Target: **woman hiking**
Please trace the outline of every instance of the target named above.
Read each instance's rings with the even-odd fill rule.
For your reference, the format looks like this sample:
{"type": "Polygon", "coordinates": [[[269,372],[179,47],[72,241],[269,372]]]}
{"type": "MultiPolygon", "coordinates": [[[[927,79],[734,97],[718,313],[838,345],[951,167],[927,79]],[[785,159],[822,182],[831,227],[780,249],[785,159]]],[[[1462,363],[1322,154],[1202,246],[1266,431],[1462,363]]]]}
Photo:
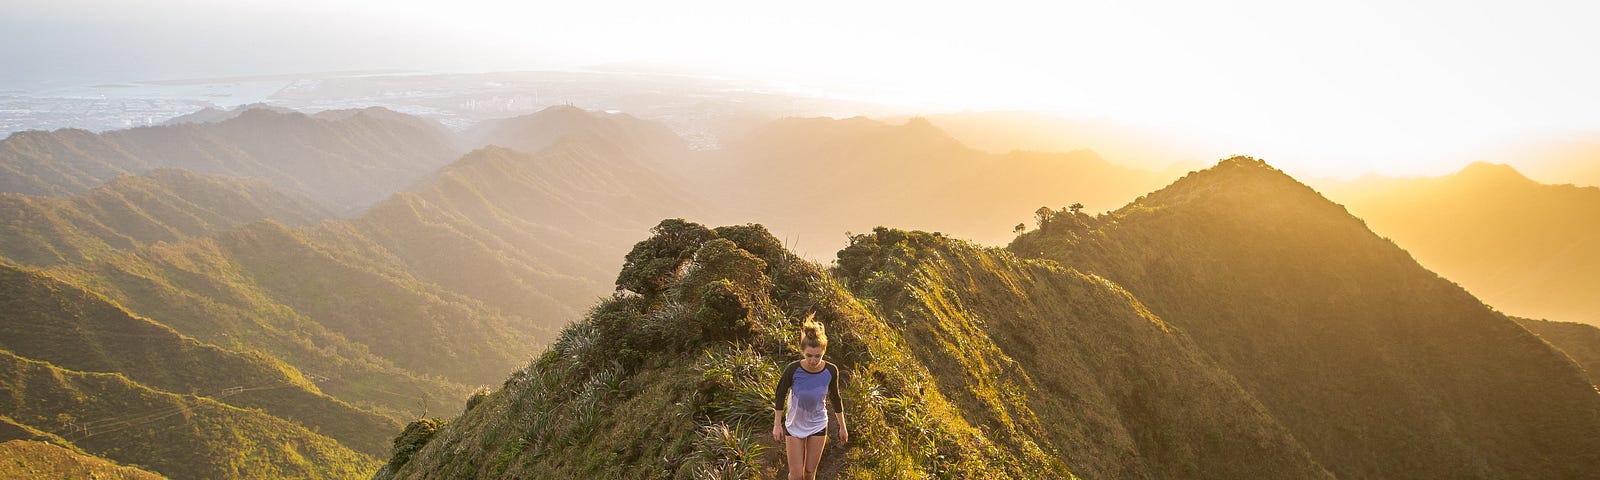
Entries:
{"type": "Polygon", "coordinates": [[[842,412],[839,389],[839,372],[835,365],[823,360],[828,341],[823,325],[813,320],[813,313],[804,320],[799,344],[804,357],[787,365],[780,377],[775,390],[773,439],[785,442],[790,480],[814,480],[827,436],[830,415],[838,426],[838,441],[841,446],[847,441],[848,435],[842,412]]]}

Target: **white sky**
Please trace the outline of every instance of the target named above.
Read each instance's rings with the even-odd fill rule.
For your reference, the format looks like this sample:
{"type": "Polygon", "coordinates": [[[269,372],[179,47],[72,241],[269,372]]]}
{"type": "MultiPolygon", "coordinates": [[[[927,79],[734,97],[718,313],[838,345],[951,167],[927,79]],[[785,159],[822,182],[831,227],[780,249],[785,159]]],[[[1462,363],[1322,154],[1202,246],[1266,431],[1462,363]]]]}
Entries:
{"type": "Polygon", "coordinates": [[[116,76],[124,80],[373,68],[475,71],[563,67],[615,62],[648,62],[881,93],[894,99],[960,109],[1018,108],[1059,112],[1205,133],[1216,139],[1219,153],[1252,153],[1294,173],[1347,174],[1370,170],[1393,174],[1442,173],[1460,167],[1462,154],[1503,138],[1551,130],[1600,130],[1600,64],[1600,2],[1284,1],[911,2],[907,1],[705,1],[424,2],[415,0],[227,2],[183,0],[0,0],[1,81],[16,83],[116,76]]]}

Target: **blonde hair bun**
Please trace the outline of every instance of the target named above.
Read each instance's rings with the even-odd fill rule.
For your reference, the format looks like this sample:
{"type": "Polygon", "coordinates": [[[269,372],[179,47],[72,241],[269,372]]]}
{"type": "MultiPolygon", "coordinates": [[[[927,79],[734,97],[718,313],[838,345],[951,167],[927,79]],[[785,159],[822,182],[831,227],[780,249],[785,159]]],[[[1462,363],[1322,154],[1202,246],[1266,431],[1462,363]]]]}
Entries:
{"type": "Polygon", "coordinates": [[[826,348],[828,341],[826,334],[824,325],[814,320],[814,312],[807,315],[802,324],[802,332],[800,344],[801,348],[815,347],[816,348],[826,348]]]}

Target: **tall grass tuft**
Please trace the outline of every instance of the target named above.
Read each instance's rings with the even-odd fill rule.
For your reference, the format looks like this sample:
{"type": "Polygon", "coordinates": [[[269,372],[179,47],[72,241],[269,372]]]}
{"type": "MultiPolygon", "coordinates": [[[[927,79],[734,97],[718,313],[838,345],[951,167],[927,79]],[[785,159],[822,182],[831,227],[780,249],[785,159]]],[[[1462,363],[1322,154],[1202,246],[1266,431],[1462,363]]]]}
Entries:
{"type": "Polygon", "coordinates": [[[761,477],[763,472],[759,462],[768,447],[754,440],[747,432],[724,423],[719,422],[710,425],[702,426],[694,443],[694,455],[701,464],[695,471],[695,478],[703,480],[741,480],[761,477]]]}

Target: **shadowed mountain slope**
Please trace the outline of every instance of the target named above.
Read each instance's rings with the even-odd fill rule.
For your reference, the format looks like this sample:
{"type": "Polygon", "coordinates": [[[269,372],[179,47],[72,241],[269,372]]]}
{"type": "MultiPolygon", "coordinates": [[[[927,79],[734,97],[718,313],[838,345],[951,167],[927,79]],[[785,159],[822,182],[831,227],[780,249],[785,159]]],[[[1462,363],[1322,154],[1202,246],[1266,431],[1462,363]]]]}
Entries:
{"type": "Polygon", "coordinates": [[[1588,372],[1592,384],[1600,385],[1600,329],[1592,325],[1568,322],[1514,318],[1520,324],[1568,355],[1588,372]]]}
{"type": "Polygon", "coordinates": [[[1099,217],[1057,212],[1040,231],[1021,236],[1008,248],[1022,256],[1050,258],[1119,283],[1167,322],[1185,330],[1206,353],[1230,373],[1329,470],[1339,477],[1366,478],[1402,475],[1433,478],[1577,478],[1600,466],[1600,396],[1575,363],[1506,317],[1490,309],[1456,285],[1419,266],[1406,252],[1368,231],[1363,222],[1309,188],[1257,160],[1239,156],[1186,177],[1123,208],[1099,217]]]}

